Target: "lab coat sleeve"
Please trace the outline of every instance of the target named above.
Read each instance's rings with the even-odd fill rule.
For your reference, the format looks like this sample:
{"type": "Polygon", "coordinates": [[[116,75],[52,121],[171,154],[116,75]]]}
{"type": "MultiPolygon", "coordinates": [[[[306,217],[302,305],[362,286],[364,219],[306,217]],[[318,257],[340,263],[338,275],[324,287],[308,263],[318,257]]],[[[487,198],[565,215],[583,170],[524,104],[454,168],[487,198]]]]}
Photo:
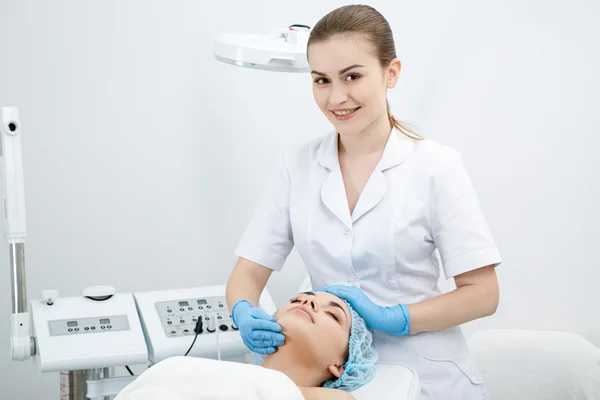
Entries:
{"type": "Polygon", "coordinates": [[[437,169],[432,178],[431,205],[431,232],[435,245],[439,252],[446,278],[449,279],[457,275],[488,265],[499,265],[502,261],[494,239],[479,203],[477,195],[465,168],[461,155],[456,151],[450,148],[442,150],[437,169]]]}
{"type": "Polygon", "coordinates": [[[281,154],[275,171],[265,192],[242,238],[235,251],[236,255],[276,271],[280,270],[294,246],[289,212],[290,196],[290,177],[284,161],[284,154],[281,154]]]}

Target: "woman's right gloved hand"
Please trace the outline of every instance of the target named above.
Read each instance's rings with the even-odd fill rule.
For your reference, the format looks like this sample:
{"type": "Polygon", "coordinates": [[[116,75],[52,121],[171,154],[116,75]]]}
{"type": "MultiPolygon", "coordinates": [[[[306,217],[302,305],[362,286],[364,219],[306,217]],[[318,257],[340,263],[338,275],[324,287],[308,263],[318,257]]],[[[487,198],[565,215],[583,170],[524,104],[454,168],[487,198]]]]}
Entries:
{"type": "Polygon", "coordinates": [[[238,328],[244,343],[251,351],[261,354],[270,354],[275,352],[277,347],[283,345],[285,337],[281,332],[281,326],[274,321],[277,321],[261,308],[252,306],[247,300],[240,300],[232,307],[232,318],[234,323],[238,328]]]}

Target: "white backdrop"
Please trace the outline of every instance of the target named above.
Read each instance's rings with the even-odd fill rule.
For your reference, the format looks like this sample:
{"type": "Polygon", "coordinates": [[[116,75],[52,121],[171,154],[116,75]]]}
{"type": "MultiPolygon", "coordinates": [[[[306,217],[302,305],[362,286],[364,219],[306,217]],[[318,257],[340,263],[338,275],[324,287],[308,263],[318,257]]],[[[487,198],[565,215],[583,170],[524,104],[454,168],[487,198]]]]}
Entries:
{"type": "MultiPolygon", "coordinates": [[[[313,102],[309,76],[260,72],[218,63],[211,57],[212,42],[218,34],[232,31],[258,33],[297,22],[314,25],[323,14],[348,2],[324,0],[313,3],[271,0],[209,2],[191,1],[0,1],[0,105],[20,107],[29,236],[26,246],[28,295],[37,299],[42,289],[57,288],[63,296],[78,295],[84,286],[109,283],[123,293],[224,283],[235,263],[234,249],[252,213],[278,151],[327,132],[331,127],[313,102]]],[[[593,1],[437,1],[421,2],[366,1],[385,15],[392,26],[403,67],[399,86],[388,95],[396,116],[417,126],[424,135],[461,151],[505,261],[498,271],[501,287],[501,305],[495,316],[464,325],[466,334],[489,327],[566,329],[599,339],[600,270],[594,246],[599,236],[600,180],[598,176],[600,65],[600,3],[593,1]]],[[[51,399],[58,398],[58,374],[40,375],[32,362],[11,362],[9,354],[10,286],[7,245],[0,248],[0,352],[2,398],[51,399]]],[[[278,306],[288,299],[306,275],[300,259],[294,252],[282,272],[274,275],[268,286],[278,306]]],[[[453,286],[442,279],[444,290],[453,286]]]]}

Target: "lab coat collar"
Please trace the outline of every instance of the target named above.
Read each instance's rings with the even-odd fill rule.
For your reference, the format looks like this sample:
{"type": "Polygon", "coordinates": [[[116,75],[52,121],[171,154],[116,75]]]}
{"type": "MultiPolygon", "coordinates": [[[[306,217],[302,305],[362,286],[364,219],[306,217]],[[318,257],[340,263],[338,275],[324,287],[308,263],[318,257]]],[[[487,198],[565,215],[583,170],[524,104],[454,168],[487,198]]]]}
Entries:
{"type": "MultiPolygon", "coordinates": [[[[381,172],[401,164],[412,150],[413,146],[415,140],[407,137],[395,129],[393,129],[389,136],[381,158],[375,170],[381,171],[381,172]]],[[[338,134],[334,131],[326,136],[321,143],[317,152],[317,159],[320,164],[330,170],[339,169],[338,144],[338,134]]]]}
{"type": "Polygon", "coordinates": [[[335,170],[333,169],[339,168],[338,147],[338,135],[336,131],[334,131],[325,136],[325,137],[322,141],[317,151],[317,160],[321,165],[330,170],[335,170]]]}
{"type": "Polygon", "coordinates": [[[393,129],[390,134],[380,161],[377,167],[381,172],[393,167],[400,165],[412,151],[416,140],[408,137],[397,130],[393,129]]]}
{"type": "Polygon", "coordinates": [[[384,198],[387,186],[383,175],[383,171],[401,164],[413,149],[414,140],[406,137],[396,130],[392,130],[385,147],[381,158],[379,162],[365,186],[351,216],[349,210],[345,189],[338,158],[338,137],[337,132],[333,132],[324,139],[317,152],[317,159],[320,164],[331,171],[324,183],[321,190],[321,198],[326,207],[341,220],[348,229],[352,229],[352,224],[378,204],[384,198]]]}

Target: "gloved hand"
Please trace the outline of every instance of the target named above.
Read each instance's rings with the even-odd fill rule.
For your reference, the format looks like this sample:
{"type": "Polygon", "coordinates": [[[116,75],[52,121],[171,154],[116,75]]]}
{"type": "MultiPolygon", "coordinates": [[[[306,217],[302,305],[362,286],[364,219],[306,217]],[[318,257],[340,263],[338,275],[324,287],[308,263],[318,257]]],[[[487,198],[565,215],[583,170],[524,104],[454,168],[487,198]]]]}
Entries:
{"type": "Polygon", "coordinates": [[[252,306],[247,300],[240,300],[232,307],[232,318],[234,323],[238,328],[244,343],[251,351],[261,354],[270,354],[276,352],[276,347],[281,346],[284,342],[284,336],[281,332],[281,326],[274,321],[277,321],[261,308],[252,306]]]}
{"type": "Polygon", "coordinates": [[[410,315],[408,307],[404,304],[388,307],[382,307],[372,302],[360,288],[352,286],[334,285],[313,290],[315,291],[324,291],[339,297],[348,302],[363,319],[369,328],[398,336],[407,335],[410,333],[410,315]]]}

